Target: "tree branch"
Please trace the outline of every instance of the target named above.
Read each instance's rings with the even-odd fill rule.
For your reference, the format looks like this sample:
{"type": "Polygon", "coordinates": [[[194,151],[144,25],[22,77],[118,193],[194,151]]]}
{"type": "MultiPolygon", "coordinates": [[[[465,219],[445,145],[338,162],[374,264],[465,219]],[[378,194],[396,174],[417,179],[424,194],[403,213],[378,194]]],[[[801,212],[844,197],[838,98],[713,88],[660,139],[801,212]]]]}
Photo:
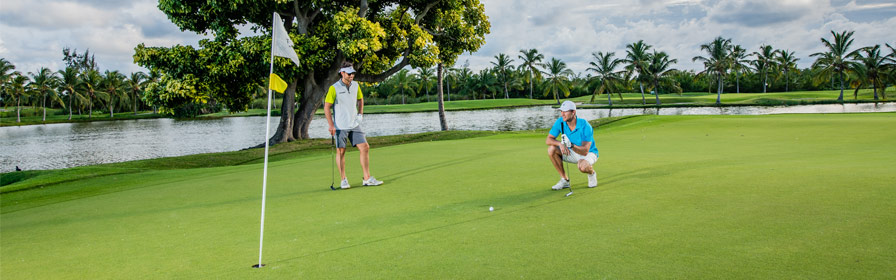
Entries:
{"type": "Polygon", "coordinates": [[[359,7],[360,7],[358,14],[359,17],[361,18],[365,18],[369,8],[368,1],[366,0],[361,0],[360,3],[359,7]]]}
{"type": "Polygon", "coordinates": [[[430,3],[424,8],[423,12],[419,14],[415,20],[415,24],[419,26],[420,25],[420,21],[424,18],[430,9],[437,4],[438,4],[439,1],[435,1],[431,3],[430,3]]]}
{"type": "Polygon", "coordinates": [[[373,75],[364,74],[360,74],[356,75],[355,80],[363,82],[380,82],[397,72],[406,66],[410,64],[409,57],[410,49],[407,49],[403,55],[403,59],[397,64],[382,73],[373,75]]]}

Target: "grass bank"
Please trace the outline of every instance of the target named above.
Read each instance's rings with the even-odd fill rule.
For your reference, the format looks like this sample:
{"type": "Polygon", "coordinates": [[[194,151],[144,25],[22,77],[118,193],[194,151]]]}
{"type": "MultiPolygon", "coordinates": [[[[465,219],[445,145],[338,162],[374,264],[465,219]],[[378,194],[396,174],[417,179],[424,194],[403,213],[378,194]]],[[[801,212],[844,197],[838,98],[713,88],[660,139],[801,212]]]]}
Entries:
{"type": "MultiPolygon", "coordinates": [[[[805,91],[758,93],[723,93],[720,99],[723,106],[784,106],[841,103],[837,100],[840,90],[829,90],[827,91],[805,91]]],[[[661,106],[714,106],[718,94],[702,92],[689,92],[680,94],[660,94],[661,106]]],[[[640,93],[623,93],[621,101],[615,93],[612,101],[614,107],[651,107],[656,106],[656,96],[645,93],[645,102],[643,106],[640,93]]],[[[844,90],[844,103],[888,102],[884,99],[874,100],[872,89],[861,89],[857,97],[852,97],[853,90],[844,90]]],[[[583,108],[601,108],[609,106],[605,95],[600,96],[591,103],[591,95],[573,98],[577,102],[585,103],[583,108]]],[[[896,91],[896,87],[889,89],[890,96],[896,91]]]]}
{"type": "MultiPolygon", "coordinates": [[[[890,144],[896,132],[887,128],[896,121],[896,113],[868,114],[738,116],[642,116],[622,119],[595,130],[601,157],[597,164],[599,188],[587,189],[585,175],[572,176],[574,195],[547,190],[558,178],[545,157],[544,131],[508,133],[443,141],[423,141],[372,149],[372,173],[387,184],[330,192],[330,154],[325,150],[292,153],[272,163],[269,169],[263,269],[249,268],[258,261],[258,246],[262,166],[251,159],[239,165],[190,168],[155,168],[136,172],[78,179],[45,187],[5,193],[0,196],[0,276],[11,279],[230,278],[234,279],[359,278],[745,278],[881,279],[893,276],[896,257],[896,187],[896,161],[890,144]]],[[[347,154],[350,183],[361,185],[356,150],[347,154]]]]}

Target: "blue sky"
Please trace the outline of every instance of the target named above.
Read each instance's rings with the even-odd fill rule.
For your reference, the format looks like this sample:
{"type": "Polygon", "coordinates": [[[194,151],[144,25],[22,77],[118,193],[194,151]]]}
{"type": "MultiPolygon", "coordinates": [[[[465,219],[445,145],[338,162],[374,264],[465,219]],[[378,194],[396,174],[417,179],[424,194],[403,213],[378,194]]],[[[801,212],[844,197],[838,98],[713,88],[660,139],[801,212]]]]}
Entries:
{"type": "MultiPolygon", "coordinates": [[[[896,45],[896,2],[880,0],[860,1],[765,0],[753,1],[731,0],[703,1],[677,0],[611,0],[599,1],[483,0],[491,25],[491,34],[487,35],[485,44],[478,52],[463,55],[458,61],[457,68],[467,62],[474,71],[488,67],[498,53],[506,53],[518,63],[519,49],[537,48],[548,59],[555,57],[565,61],[574,72],[585,74],[593,51],[613,52],[624,57],[626,44],[641,40],[679,60],[675,68],[685,70],[702,68],[691,60],[692,56],[703,55],[698,47],[721,35],[753,52],[764,44],[796,52],[799,67],[808,67],[812,61],[809,54],[823,50],[820,37],[830,37],[830,30],[855,30],[855,47],[887,43],[896,45]]],[[[202,36],[189,32],[182,32],[156,8],[157,1],[73,0],[5,0],[0,6],[0,56],[13,62],[19,71],[31,72],[45,66],[55,70],[63,68],[61,48],[89,49],[95,54],[101,68],[119,70],[125,73],[144,70],[133,63],[133,48],[142,42],[149,46],[195,45],[202,36]]]]}

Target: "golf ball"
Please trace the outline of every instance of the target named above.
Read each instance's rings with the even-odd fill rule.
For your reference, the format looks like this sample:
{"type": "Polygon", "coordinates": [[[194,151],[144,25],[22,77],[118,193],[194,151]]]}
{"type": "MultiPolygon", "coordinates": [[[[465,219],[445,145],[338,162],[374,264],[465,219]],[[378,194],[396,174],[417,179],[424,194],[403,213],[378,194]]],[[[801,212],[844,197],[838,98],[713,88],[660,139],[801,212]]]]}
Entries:
{"type": "Polygon", "coordinates": [[[489,207],[489,211],[494,211],[494,207],[489,207]]]}

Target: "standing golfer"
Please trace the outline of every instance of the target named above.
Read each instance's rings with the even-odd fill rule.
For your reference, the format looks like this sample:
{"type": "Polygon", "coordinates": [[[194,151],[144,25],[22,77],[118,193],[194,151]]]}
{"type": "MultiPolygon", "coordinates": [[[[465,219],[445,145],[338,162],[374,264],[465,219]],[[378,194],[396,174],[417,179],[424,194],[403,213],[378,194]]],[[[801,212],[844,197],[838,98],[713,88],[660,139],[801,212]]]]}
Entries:
{"type": "Polygon", "coordinates": [[[546,145],[548,145],[548,154],[553,166],[562,178],[551,188],[554,190],[559,190],[570,187],[569,178],[563,167],[563,161],[577,164],[578,170],[583,173],[587,174],[588,182],[588,187],[592,188],[597,186],[596,172],[593,167],[598,158],[598,151],[595,145],[592,126],[585,120],[577,117],[575,104],[570,101],[565,101],[560,105],[561,116],[553,125],[546,139],[546,145]]]}
{"type": "Polygon", "coordinates": [[[342,78],[330,87],[325,99],[324,110],[329,126],[329,133],[336,137],[336,148],[338,156],[337,165],[342,178],[340,188],[345,189],[351,188],[345,173],[345,154],[347,141],[351,142],[352,146],[357,147],[360,152],[360,163],[363,170],[363,186],[375,186],[383,183],[370,175],[369,168],[369,145],[366,140],[365,135],[360,126],[362,119],[364,102],[362,93],[357,82],[353,81],[355,71],[350,63],[344,63],[339,72],[342,78]]]}

